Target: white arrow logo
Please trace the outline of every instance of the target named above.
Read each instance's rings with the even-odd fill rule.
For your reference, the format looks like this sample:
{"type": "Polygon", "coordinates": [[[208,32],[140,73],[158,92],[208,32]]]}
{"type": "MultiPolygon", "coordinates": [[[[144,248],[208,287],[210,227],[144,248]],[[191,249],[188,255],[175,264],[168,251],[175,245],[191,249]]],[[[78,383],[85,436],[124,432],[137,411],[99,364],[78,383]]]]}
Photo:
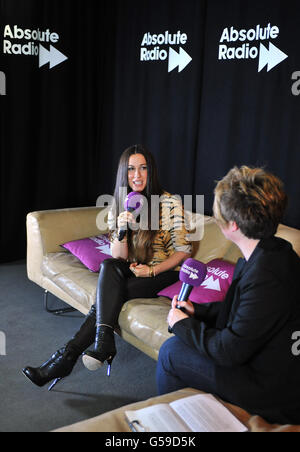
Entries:
{"type": "Polygon", "coordinates": [[[111,249],[109,245],[101,245],[97,247],[94,249],[98,249],[101,252],[108,255],[111,255],[111,249]]]}
{"type": "Polygon", "coordinates": [[[178,72],[181,72],[192,60],[192,59],[183,48],[180,47],[179,53],[175,51],[170,47],[169,51],[169,55],[168,72],[169,72],[173,71],[178,65],[178,72]]]}
{"type": "Polygon", "coordinates": [[[51,45],[50,46],[50,51],[49,51],[40,44],[39,47],[39,68],[48,63],[50,63],[49,67],[51,69],[69,58],[56,49],[51,45]]]}
{"type": "Polygon", "coordinates": [[[260,47],[259,61],[258,72],[260,72],[267,64],[267,72],[268,72],[288,57],[288,55],[287,55],[271,43],[269,43],[269,51],[261,42],[260,47]]]}
{"type": "Polygon", "coordinates": [[[205,279],[205,281],[200,285],[208,289],[217,291],[221,291],[219,279],[214,280],[213,276],[208,277],[210,278],[205,279]]]}

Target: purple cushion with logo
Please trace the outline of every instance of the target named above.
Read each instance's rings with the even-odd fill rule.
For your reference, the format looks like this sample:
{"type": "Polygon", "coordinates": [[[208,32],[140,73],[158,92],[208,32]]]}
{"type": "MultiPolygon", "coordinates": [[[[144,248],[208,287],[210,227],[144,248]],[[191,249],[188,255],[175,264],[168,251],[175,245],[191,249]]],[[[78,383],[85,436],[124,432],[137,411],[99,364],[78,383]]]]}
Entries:
{"type": "Polygon", "coordinates": [[[69,242],[62,245],[61,246],[69,251],[83,263],[90,271],[95,272],[99,272],[101,263],[106,259],[111,257],[110,241],[107,234],[97,236],[69,242]]]}
{"type": "MultiPolygon", "coordinates": [[[[194,287],[189,297],[189,300],[196,303],[204,303],[222,301],[224,300],[227,292],[232,282],[235,265],[220,259],[215,259],[207,263],[207,276],[203,283],[199,287],[194,287]]],[[[158,296],[164,296],[173,299],[174,296],[179,294],[182,284],[181,280],[164,289],[158,293],[158,296]]]]}

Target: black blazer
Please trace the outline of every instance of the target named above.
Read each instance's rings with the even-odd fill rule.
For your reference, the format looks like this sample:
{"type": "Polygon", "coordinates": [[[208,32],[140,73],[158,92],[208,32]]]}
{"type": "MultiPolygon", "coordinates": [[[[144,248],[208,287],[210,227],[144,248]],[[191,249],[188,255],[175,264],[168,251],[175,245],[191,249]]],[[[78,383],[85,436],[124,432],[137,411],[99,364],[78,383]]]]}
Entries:
{"type": "Polygon", "coordinates": [[[273,237],[268,239],[261,240],[248,261],[241,259],[237,263],[232,284],[223,303],[194,304],[196,313],[194,318],[185,319],[175,324],[173,330],[176,335],[193,348],[213,361],[215,368],[215,381],[216,393],[227,400],[240,406],[254,414],[260,414],[272,422],[285,423],[300,423],[300,355],[296,356],[292,351],[293,341],[292,336],[295,331],[300,331],[300,260],[289,243],[281,239],[273,237]]]}

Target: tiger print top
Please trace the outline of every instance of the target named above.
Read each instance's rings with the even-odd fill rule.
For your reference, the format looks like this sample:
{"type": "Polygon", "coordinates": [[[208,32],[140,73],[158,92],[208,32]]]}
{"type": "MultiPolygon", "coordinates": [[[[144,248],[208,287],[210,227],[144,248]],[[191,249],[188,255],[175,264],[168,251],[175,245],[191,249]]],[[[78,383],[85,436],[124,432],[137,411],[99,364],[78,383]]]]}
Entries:
{"type": "MultiPolygon", "coordinates": [[[[159,227],[152,246],[153,250],[153,256],[151,261],[146,263],[149,265],[156,265],[163,262],[176,252],[181,251],[179,252],[192,253],[192,246],[187,237],[188,232],[185,226],[184,216],[184,212],[181,199],[165,191],[160,198],[161,208],[159,222],[159,227]]],[[[108,215],[108,221],[109,229],[112,230],[116,223],[111,210],[108,215]]],[[[133,234],[133,245],[135,245],[136,234],[133,234]]],[[[180,270],[180,266],[174,269],[175,270],[180,270]]]]}

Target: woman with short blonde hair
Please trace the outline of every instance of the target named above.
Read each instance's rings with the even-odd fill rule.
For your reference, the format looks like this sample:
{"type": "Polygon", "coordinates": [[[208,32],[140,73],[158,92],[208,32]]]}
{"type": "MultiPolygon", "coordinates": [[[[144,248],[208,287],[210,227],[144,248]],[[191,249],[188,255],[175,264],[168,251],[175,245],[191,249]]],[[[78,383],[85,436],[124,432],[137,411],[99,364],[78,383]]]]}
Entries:
{"type": "Polygon", "coordinates": [[[251,168],[247,166],[242,166],[241,168],[235,167],[218,183],[215,189],[214,212],[214,216],[218,223],[225,225],[231,221],[235,221],[245,236],[249,238],[258,239],[270,237],[276,233],[278,224],[282,221],[287,202],[287,197],[283,187],[282,181],[277,177],[261,168],[251,168]]]}
{"type": "Polygon", "coordinates": [[[292,351],[292,338],[294,333],[300,330],[300,303],[299,290],[300,260],[289,242],[274,236],[282,219],[287,202],[287,197],[280,179],[261,168],[234,168],[217,184],[215,191],[214,216],[225,237],[237,245],[245,257],[237,262],[232,282],[225,299],[222,303],[195,304],[190,302],[179,302],[174,298],[168,320],[175,336],[164,343],[160,350],[157,372],[158,389],[160,394],[191,387],[213,394],[254,414],[262,416],[270,423],[300,424],[300,360],[292,351]],[[186,311],[177,309],[178,305],[186,311]]]}

